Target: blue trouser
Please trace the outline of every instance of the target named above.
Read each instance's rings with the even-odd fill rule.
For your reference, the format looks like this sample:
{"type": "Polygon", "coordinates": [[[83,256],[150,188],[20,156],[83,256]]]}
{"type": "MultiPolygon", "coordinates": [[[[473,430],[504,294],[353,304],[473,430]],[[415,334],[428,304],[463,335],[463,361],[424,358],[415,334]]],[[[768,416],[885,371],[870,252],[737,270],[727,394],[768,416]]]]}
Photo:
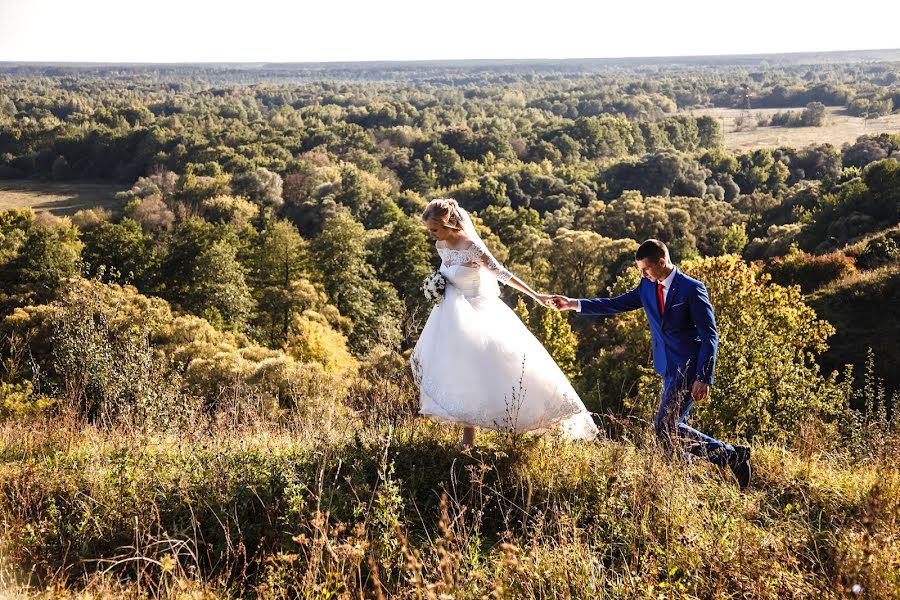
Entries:
{"type": "Polygon", "coordinates": [[[733,447],[710,437],[690,427],[686,423],[689,412],[693,404],[691,389],[695,378],[694,374],[676,373],[664,378],[659,410],[654,422],[655,433],[666,449],[673,450],[680,444],[690,453],[702,457],[719,466],[725,466],[736,452],[733,447]]]}

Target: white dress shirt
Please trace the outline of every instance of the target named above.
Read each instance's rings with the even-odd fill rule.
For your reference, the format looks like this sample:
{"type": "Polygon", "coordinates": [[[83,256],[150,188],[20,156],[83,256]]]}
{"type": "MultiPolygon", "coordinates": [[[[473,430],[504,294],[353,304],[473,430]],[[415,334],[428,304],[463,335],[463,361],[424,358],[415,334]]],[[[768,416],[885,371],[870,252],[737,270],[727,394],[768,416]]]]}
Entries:
{"type": "Polygon", "coordinates": [[[663,285],[663,294],[664,306],[667,305],[667,297],[676,273],[678,268],[674,266],[672,272],[661,282],[663,285]]]}

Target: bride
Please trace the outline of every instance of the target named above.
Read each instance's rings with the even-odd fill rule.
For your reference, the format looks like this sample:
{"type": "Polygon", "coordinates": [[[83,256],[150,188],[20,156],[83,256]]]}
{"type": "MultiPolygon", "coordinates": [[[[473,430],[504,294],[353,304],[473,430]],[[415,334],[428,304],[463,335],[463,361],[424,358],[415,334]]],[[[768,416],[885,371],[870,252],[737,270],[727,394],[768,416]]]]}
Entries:
{"type": "Polygon", "coordinates": [[[553,359],[510,308],[500,299],[498,281],[517,289],[544,305],[549,306],[550,296],[538,294],[497,262],[477,234],[469,215],[453,199],[434,199],[421,215],[442,260],[440,271],[447,283],[443,300],[433,308],[411,356],[412,368],[420,389],[420,414],[440,420],[456,422],[463,426],[462,448],[474,445],[475,427],[520,432],[558,430],[568,439],[593,439],[598,431],[583,403],[553,359]]]}

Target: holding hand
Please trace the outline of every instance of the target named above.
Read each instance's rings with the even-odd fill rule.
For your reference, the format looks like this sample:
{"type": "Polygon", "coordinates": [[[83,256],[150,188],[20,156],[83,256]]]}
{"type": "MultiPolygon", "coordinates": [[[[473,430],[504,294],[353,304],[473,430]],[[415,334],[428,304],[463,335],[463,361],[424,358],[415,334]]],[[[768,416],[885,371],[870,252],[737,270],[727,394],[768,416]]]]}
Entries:
{"type": "Polygon", "coordinates": [[[534,296],[535,301],[544,306],[550,308],[555,308],[553,301],[553,296],[548,294],[538,294],[534,296]]]}
{"type": "Polygon", "coordinates": [[[560,311],[567,310],[578,310],[578,300],[576,299],[560,295],[552,295],[551,300],[553,308],[560,311]]]}

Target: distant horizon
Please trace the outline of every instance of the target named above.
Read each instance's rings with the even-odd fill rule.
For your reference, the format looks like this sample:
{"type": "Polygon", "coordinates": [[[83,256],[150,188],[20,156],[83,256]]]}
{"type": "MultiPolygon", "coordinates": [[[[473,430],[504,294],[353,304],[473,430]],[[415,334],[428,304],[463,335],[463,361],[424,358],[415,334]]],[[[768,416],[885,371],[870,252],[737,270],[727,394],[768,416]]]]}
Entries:
{"type": "Polygon", "coordinates": [[[151,8],[109,0],[81,0],[75,4],[51,0],[0,0],[0,62],[135,64],[418,62],[468,60],[576,60],[580,57],[609,58],[663,58],[839,52],[846,48],[890,48],[898,44],[894,21],[886,16],[895,12],[894,2],[879,0],[869,3],[865,15],[853,15],[780,0],[755,0],[752,6],[720,5],[716,0],[648,0],[641,3],[601,5],[561,0],[551,7],[505,1],[457,0],[453,4],[423,3],[412,0],[384,0],[378,4],[362,0],[345,0],[339,3],[256,0],[252,3],[156,0],[151,8]]]}
{"type": "Polygon", "coordinates": [[[262,65],[373,64],[472,63],[542,63],[606,61],[666,60],[716,58],[751,58],[784,57],[811,55],[827,55],[900,52],[900,46],[893,48],[863,48],[828,50],[815,50],[780,52],[761,52],[710,54],[632,55],[610,56],[536,57],[513,58],[509,57],[467,58],[391,59],[336,60],[248,60],[244,61],[224,60],[178,61],[69,60],[10,60],[0,59],[0,65],[57,65],[76,66],[80,65],[93,66],[118,65],[147,66],[235,65],[262,65]]]}

